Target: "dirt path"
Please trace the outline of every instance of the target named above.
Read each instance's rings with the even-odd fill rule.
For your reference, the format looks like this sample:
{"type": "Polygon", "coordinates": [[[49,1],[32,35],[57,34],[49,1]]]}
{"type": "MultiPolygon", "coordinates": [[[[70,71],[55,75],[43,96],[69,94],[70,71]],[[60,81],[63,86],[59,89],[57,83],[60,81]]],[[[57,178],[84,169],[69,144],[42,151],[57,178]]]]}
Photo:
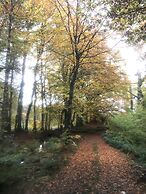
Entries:
{"type": "Polygon", "coordinates": [[[105,142],[102,138],[98,136],[97,138],[98,144],[98,149],[100,165],[100,171],[98,185],[99,193],[102,194],[125,194],[146,194],[146,192],[141,191],[140,185],[137,185],[137,181],[138,177],[137,170],[132,163],[129,157],[127,156],[123,153],[116,149],[115,149],[107,144],[105,142]]]}
{"type": "Polygon", "coordinates": [[[41,194],[90,194],[134,194],[146,194],[146,192],[140,192],[140,186],[136,185],[137,179],[136,171],[131,163],[129,158],[124,154],[108,145],[98,134],[93,134],[91,135],[86,135],[81,142],[78,150],[71,158],[68,166],[67,166],[56,175],[52,181],[46,183],[40,187],[38,187],[42,189],[38,192],[41,194]]]}

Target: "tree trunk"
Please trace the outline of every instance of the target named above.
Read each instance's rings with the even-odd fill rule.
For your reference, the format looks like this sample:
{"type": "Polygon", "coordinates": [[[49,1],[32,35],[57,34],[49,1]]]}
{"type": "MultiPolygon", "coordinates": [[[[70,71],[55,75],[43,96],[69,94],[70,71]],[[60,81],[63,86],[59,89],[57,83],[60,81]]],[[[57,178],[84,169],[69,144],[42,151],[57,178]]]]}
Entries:
{"type": "Polygon", "coordinates": [[[31,101],[28,107],[26,115],[25,124],[25,130],[28,131],[28,126],[30,114],[33,102],[34,91],[34,87],[33,89],[31,99],[31,101]]]}
{"type": "Polygon", "coordinates": [[[37,131],[36,117],[36,103],[37,99],[36,90],[35,88],[35,93],[34,97],[35,95],[34,100],[34,112],[33,125],[33,130],[36,131],[37,131]]]}
{"type": "Polygon", "coordinates": [[[74,93],[75,83],[76,79],[75,79],[70,83],[69,98],[67,102],[65,102],[65,124],[64,122],[65,129],[71,129],[72,125],[72,121],[71,123],[72,119],[72,110],[73,106],[72,108],[73,102],[74,93]]]}
{"type": "Polygon", "coordinates": [[[52,129],[51,128],[51,121],[52,117],[50,108],[52,104],[50,100],[48,111],[48,130],[52,129]]]}
{"type": "Polygon", "coordinates": [[[46,97],[46,90],[45,92],[45,129],[47,132],[48,128],[48,120],[49,122],[48,118],[49,120],[48,115],[49,117],[48,111],[48,107],[46,97]]]}
{"type": "Polygon", "coordinates": [[[69,97],[67,102],[65,102],[65,125],[64,123],[65,129],[71,129],[72,125],[72,112],[73,106],[72,108],[73,104],[74,92],[76,81],[78,74],[78,72],[80,64],[80,57],[77,51],[76,54],[76,62],[73,74],[70,82],[69,93],[69,97]]]}
{"type": "Polygon", "coordinates": [[[22,77],[20,86],[20,90],[18,100],[17,115],[17,117],[16,122],[17,122],[15,126],[16,126],[15,130],[17,131],[21,131],[22,129],[22,121],[23,105],[23,101],[24,85],[24,79],[26,64],[26,55],[24,55],[22,67],[22,77]]]}
{"type": "Polygon", "coordinates": [[[133,112],[134,107],[133,98],[132,91],[132,87],[130,85],[130,108],[133,112]]]}
{"type": "Polygon", "coordinates": [[[141,73],[138,73],[138,78],[137,91],[137,96],[138,104],[141,104],[144,96],[143,97],[142,89],[142,85],[144,81],[145,80],[141,77],[141,73]]]}
{"type": "Polygon", "coordinates": [[[36,92],[36,78],[37,64],[35,69],[34,76],[34,80],[32,92],[30,104],[29,104],[26,116],[25,123],[25,130],[28,131],[28,126],[30,114],[33,102],[33,98],[36,92]]]}
{"type": "Polygon", "coordinates": [[[11,79],[10,86],[10,105],[9,112],[10,110],[9,117],[9,131],[11,131],[11,129],[12,121],[11,123],[12,117],[12,111],[13,97],[13,87],[14,73],[14,66],[15,60],[14,58],[12,65],[11,79]]]}
{"type": "MultiPolygon", "coordinates": [[[[25,121],[25,130],[28,131],[28,126],[30,114],[33,103],[33,99],[33,98],[35,94],[35,98],[34,100],[36,100],[36,86],[37,82],[36,79],[37,71],[40,59],[41,56],[43,52],[41,52],[43,51],[38,49],[37,54],[37,60],[36,65],[34,71],[34,80],[32,92],[31,101],[28,107],[28,108],[25,121]]],[[[34,101],[34,122],[37,122],[35,121],[36,119],[36,111],[35,106],[36,108],[35,103],[37,101],[34,101]]],[[[34,129],[36,124],[37,123],[34,123],[34,129]]]]}
{"type": "Polygon", "coordinates": [[[43,103],[42,102],[42,106],[41,109],[42,107],[41,120],[41,130],[43,131],[45,129],[44,126],[45,120],[44,107],[43,103]]]}
{"type": "Polygon", "coordinates": [[[9,14],[8,23],[9,21],[8,28],[7,45],[6,57],[5,68],[4,89],[3,96],[3,100],[1,116],[2,120],[2,130],[10,131],[10,128],[9,128],[11,124],[10,123],[10,102],[9,87],[9,83],[10,69],[11,65],[10,64],[10,59],[11,47],[11,43],[12,39],[11,41],[12,36],[11,38],[12,26],[12,19],[13,5],[11,1],[11,9],[9,14]]]}
{"type": "Polygon", "coordinates": [[[73,97],[74,92],[74,88],[73,84],[70,88],[69,97],[68,101],[66,102],[65,109],[66,107],[65,114],[65,125],[64,123],[65,129],[71,129],[72,123],[71,125],[72,115],[72,111],[73,97]]]}
{"type": "Polygon", "coordinates": [[[63,129],[64,125],[65,121],[64,123],[64,119],[65,115],[64,117],[65,111],[65,109],[63,109],[60,114],[60,127],[58,128],[63,129]]]}
{"type": "Polygon", "coordinates": [[[41,117],[41,130],[43,131],[45,129],[44,124],[45,124],[45,120],[44,105],[44,87],[43,72],[43,66],[41,61],[41,74],[40,78],[41,82],[41,110],[42,108],[41,117]]]}
{"type": "Polygon", "coordinates": [[[45,109],[45,116],[44,127],[47,132],[48,128],[48,107],[47,102],[46,89],[46,77],[47,71],[46,73],[46,69],[45,67],[45,72],[44,81],[43,86],[44,84],[44,90],[43,91],[44,95],[45,109]]]}
{"type": "Polygon", "coordinates": [[[46,108],[45,121],[45,129],[47,132],[48,128],[48,109],[46,108]]]}

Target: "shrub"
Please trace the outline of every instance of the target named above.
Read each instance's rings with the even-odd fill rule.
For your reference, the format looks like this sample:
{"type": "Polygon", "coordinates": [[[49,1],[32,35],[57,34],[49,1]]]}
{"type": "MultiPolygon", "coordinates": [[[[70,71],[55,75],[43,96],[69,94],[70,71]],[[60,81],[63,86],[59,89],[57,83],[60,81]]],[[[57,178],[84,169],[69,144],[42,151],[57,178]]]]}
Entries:
{"type": "Polygon", "coordinates": [[[47,158],[47,159],[43,161],[43,168],[48,171],[52,171],[57,170],[60,168],[61,164],[60,160],[57,160],[59,159],[54,157],[52,158],[47,158]]]}
{"type": "Polygon", "coordinates": [[[45,141],[45,147],[48,151],[53,152],[58,152],[62,151],[63,147],[63,142],[62,144],[61,139],[54,137],[50,138],[46,143],[45,141]]]}
{"type": "Polygon", "coordinates": [[[21,180],[22,180],[23,176],[23,175],[25,171],[24,167],[19,165],[20,166],[16,165],[9,166],[5,165],[2,165],[4,166],[0,166],[0,184],[3,188],[3,185],[10,185],[21,180]]]}
{"type": "MultiPolygon", "coordinates": [[[[64,165],[67,161],[67,157],[66,152],[64,153],[63,151],[66,146],[67,145],[73,141],[72,136],[68,133],[64,132],[60,138],[53,137],[51,138],[47,141],[42,144],[42,149],[43,150],[39,151],[40,144],[39,141],[33,140],[24,144],[19,145],[14,142],[14,145],[6,143],[8,144],[3,143],[3,144],[0,148],[0,192],[5,188],[10,188],[13,183],[13,186],[15,182],[17,186],[18,181],[22,181],[18,183],[23,185],[24,181],[27,185],[27,181],[31,179],[31,181],[34,185],[34,182],[38,180],[42,177],[44,176],[49,177],[52,175],[64,165]]],[[[80,136],[76,136],[77,140],[80,136]]],[[[70,147],[71,146],[67,146],[71,151],[70,147]]]]}
{"type": "Polygon", "coordinates": [[[74,139],[73,141],[74,137],[71,135],[70,134],[68,130],[66,130],[61,136],[61,141],[62,141],[64,145],[75,144],[74,139]]]}
{"type": "Polygon", "coordinates": [[[24,145],[23,150],[24,152],[28,152],[32,153],[36,151],[37,148],[38,150],[39,146],[39,142],[35,140],[31,140],[33,141],[27,143],[27,144],[24,145]]]}
{"type": "Polygon", "coordinates": [[[112,118],[108,121],[108,126],[109,130],[107,131],[106,132],[104,136],[107,142],[108,142],[115,147],[119,148],[126,152],[134,154],[138,160],[142,161],[144,164],[146,161],[146,152],[144,149],[146,146],[146,127],[145,129],[146,123],[146,110],[138,109],[137,110],[137,111],[133,113],[131,112],[126,113],[117,115],[112,118]]]}
{"type": "Polygon", "coordinates": [[[21,161],[24,159],[24,155],[21,153],[16,153],[18,154],[13,154],[4,156],[0,158],[0,187],[2,187],[6,185],[10,185],[23,179],[23,178],[25,174],[25,169],[23,165],[21,165],[21,161]]]}

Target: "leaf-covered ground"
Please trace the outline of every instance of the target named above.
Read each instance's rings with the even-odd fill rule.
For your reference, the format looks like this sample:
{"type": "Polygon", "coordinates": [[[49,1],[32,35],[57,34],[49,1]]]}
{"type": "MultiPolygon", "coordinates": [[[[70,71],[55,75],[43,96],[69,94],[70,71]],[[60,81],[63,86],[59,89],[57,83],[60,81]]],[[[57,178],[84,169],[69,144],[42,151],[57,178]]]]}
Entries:
{"type": "Polygon", "coordinates": [[[98,136],[97,139],[98,143],[99,159],[101,166],[100,170],[98,186],[99,192],[101,194],[145,194],[146,192],[142,191],[141,185],[138,185],[137,182],[141,173],[137,168],[134,163],[130,158],[130,157],[119,151],[120,150],[115,149],[104,142],[104,140],[98,136]]]}
{"type": "Polygon", "coordinates": [[[98,134],[93,134],[91,135],[85,135],[81,142],[77,151],[74,155],[71,156],[69,164],[66,166],[48,182],[48,180],[43,181],[30,191],[27,192],[27,194],[72,194],[88,194],[86,193],[95,194],[146,194],[146,191],[142,190],[142,185],[138,184],[137,181],[139,177],[139,173],[137,169],[131,159],[126,155],[118,150],[113,148],[106,143],[98,134]]]}

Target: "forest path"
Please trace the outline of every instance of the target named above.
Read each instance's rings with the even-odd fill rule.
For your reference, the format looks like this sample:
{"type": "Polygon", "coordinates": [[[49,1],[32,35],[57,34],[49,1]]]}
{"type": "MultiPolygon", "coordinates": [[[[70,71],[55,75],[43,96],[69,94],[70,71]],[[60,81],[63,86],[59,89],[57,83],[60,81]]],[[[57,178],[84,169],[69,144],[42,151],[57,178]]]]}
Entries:
{"type": "MultiPolygon", "coordinates": [[[[38,189],[40,189],[39,193],[44,194],[103,194],[146,194],[146,191],[141,191],[140,185],[137,185],[137,171],[133,164],[131,160],[127,155],[116,149],[107,144],[102,138],[99,134],[89,134],[84,136],[80,143],[79,147],[77,151],[71,158],[69,164],[60,171],[51,181],[44,184],[38,189]]],[[[34,189],[35,193],[37,193],[37,189],[38,188],[34,189]]]]}

